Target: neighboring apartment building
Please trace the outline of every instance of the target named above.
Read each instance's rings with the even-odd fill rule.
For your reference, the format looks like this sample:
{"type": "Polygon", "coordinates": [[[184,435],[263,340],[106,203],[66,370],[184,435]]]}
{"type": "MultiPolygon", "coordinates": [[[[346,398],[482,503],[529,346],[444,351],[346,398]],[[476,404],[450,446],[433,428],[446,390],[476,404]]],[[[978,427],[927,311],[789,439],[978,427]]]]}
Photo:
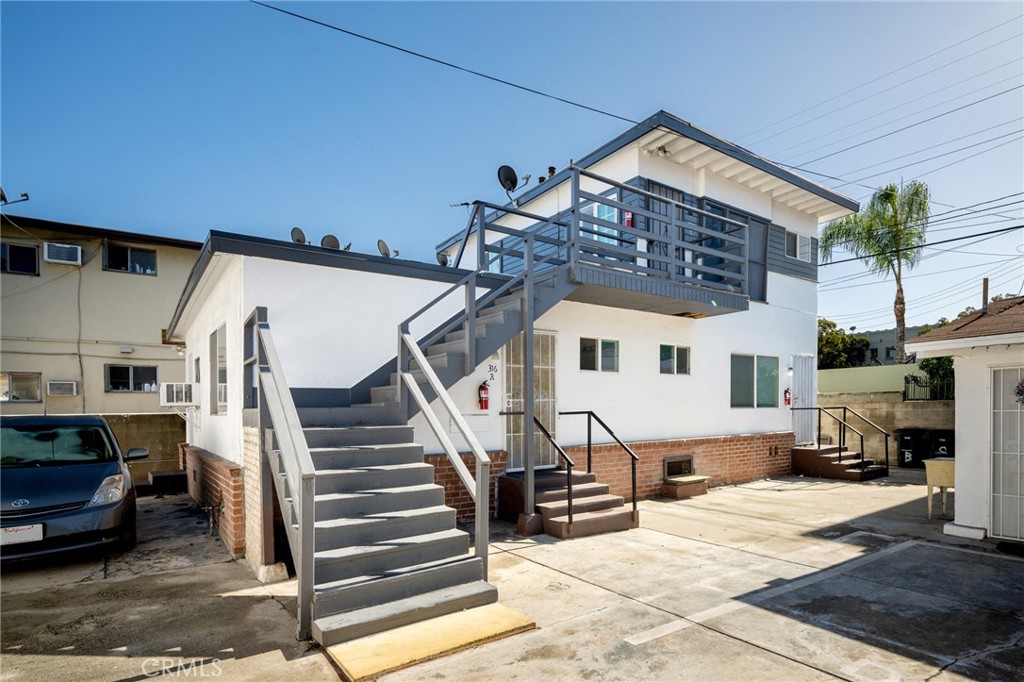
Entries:
{"type": "MultiPolygon", "coordinates": [[[[862,331],[851,329],[850,333],[867,338],[870,342],[860,366],[892,365],[896,363],[896,328],[882,330],[862,331]]],[[[911,326],[905,328],[905,341],[908,342],[917,337],[924,326],[911,326]]],[[[907,363],[914,362],[912,351],[908,349],[907,363]]]]}
{"type": "Polygon", "coordinates": [[[23,217],[2,215],[0,339],[0,410],[4,414],[97,414],[107,416],[123,447],[150,447],[151,459],[132,465],[135,478],[142,481],[150,470],[178,468],[175,445],[184,437],[183,421],[172,409],[160,408],[159,383],[184,379],[184,360],[173,346],[163,343],[162,329],[181,292],[201,245],[190,241],[23,217]]]}
{"type": "MultiPolygon", "coordinates": [[[[470,592],[430,593],[443,582],[429,550],[455,529],[441,502],[468,513],[474,508],[469,478],[488,451],[492,476],[521,481],[521,494],[502,494],[497,510],[528,533],[563,522],[543,511],[530,481],[567,460],[540,432],[541,424],[585,470],[589,421],[575,411],[595,411],[637,455],[634,483],[630,456],[595,425],[594,473],[620,507],[600,510],[579,502],[567,533],[575,536],[610,519],[637,520],[621,507],[624,498],[658,496],[667,459],[690,454],[695,469],[719,485],[789,472],[792,444],[813,439],[811,412],[790,412],[789,405],[814,407],[816,394],[817,230],[819,223],[858,211],[857,202],[661,111],[504,206],[475,202],[470,225],[437,247],[448,267],[219,232],[211,233],[167,331],[185,346],[197,417],[190,422],[188,464],[197,498],[226,501],[222,537],[258,569],[289,548],[299,574],[299,628],[327,644],[391,626],[368,612],[345,614],[377,583],[373,605],[398,599],[382,582],[401,579],[409,599],[379,613],[438,613],[492,598],[472,570],[444,580],[470,592]],[[282,510],[290,547],[274,547],[269,512],[275,494],[282,510]],[[315,530],[303,520],[306,485],[316,487],[315,530]],[[462,452],[469,471],[460,471],[453,448],[462,452]],[[534,428],[519,413],[533,411],[540,423],[534,428]],[[273,417],[275,447],[264,437],[273,417]]],[[[495,512],[495,485],[477,498],[495,512]]],[[[457,563],[461,549],[434,557],[457,563]]]]}

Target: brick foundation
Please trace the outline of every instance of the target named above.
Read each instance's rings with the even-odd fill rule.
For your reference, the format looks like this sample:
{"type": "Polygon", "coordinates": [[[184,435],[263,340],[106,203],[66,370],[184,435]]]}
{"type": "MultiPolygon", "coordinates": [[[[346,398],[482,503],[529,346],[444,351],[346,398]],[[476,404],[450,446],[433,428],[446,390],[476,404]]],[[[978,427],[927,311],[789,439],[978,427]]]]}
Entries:
{"type": "MultiPolygon", "coordinates": [[[[435,483],[445,488],[445,504],[455,509],[459,520],[470,520],[474,517],[475,505],[470,495],[451,462],[445,454],[425,455],[424,461],[434,466],[434,475],[435,483]]],[[[504,473],[507,463],[507,453],[503,451],[488,452],[491,459],[490,480],[490,504],[491,518],[495,515],[497,496],[497,478],[504,473]]],[[[461,454],[461,459],[475,478],[475,460],[472,454],[461,454]]]]}
{"type": "Polygon", "coordinates": [[[233,557],[242,557],[245,553],[244,491],[242,466],[229,461],[202,449],[182,444],[180,450],[187,476],[189,494],[201,507],[217,507],[217,525],[220,537],[233,557]]]}
{"type": "MultiPolygon", "coordinates": [[[[627,443],[641,459],[637,463],[637,496],[641,499],[660,497],[664,473],[663,463],[664,457],[687,454],[693,455],[694,474],[711,477],[711,485],[734,484],[791,473],[791,450],[795,442],[793,431],[756,434],[627,443]]],[[[599,482],[609,485],[611,493],[632,500],[630,457],[616,444],[593,446],[593,469],[599,482]]],[[[586,470],[586,445],[565,448],[581,472],[586,470]]]]}

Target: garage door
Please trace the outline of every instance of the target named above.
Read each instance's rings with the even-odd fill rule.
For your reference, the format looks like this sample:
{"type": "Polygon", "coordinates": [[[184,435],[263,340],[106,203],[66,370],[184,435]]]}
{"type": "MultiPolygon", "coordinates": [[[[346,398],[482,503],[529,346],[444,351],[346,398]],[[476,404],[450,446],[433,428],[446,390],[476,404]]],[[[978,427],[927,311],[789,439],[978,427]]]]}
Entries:
{"type": "Polygon", "coordinates": [[[992,384],[992,449],[993,465],[992,506],[990,534],[994,537],[1019,540],[1024,538],[1024,455],[1022,451],[1022,437],[1024,433],[1024,411],[1014,392],[1024,376],[1024,367],[993,369],[992,384]]]}

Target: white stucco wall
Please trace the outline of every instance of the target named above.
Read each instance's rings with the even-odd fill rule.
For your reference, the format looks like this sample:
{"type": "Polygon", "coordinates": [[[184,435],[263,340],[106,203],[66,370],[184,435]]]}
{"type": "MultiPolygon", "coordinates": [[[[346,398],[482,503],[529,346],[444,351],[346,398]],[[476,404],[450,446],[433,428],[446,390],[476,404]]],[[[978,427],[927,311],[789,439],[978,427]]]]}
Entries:
{"type": "Polygon", "coordinates": [[[189,381],[195,383],[195,358],[199,359],[200,379],[194,399],[198,401],[188,425],[188,442],[236,463],[242,463],[242,333],[243,311],[241,303],[242,295],[242,265],[240,256],[215,255],[206,275],[192,297],[192,304],[179,325],[186,344],[186,375],[189,381]],[[221,324],[225,324],[227,351],[228,388],[227,414],[211,414],[210,382],[216,380],[211,370],[210,353],[210,337],[221,324]]]}
{"type": "Polygon", "coordinates": [[[966,528],[984,529],[986,533],[991,532],[992,466],[992,370],[998,368],[1024,366],[1024,345],[984,346],[961,349],[953,356],[956,386],[956,484],[955,525],[966,528]]]}

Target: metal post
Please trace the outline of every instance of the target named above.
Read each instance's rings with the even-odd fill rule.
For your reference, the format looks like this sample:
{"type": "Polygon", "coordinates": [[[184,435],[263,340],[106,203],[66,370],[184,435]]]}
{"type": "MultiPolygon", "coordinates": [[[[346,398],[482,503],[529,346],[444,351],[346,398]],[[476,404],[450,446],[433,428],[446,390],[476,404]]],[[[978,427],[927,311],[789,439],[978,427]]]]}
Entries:
{"type": "Polygon", "coordinates": [[[396,364],[396,370],[397,374],[396,381],[397,400],[401,414],[408,414],[407,406],[406,391],[403,385],[403,373],[408,371],[409,361],[408,351],[405,345],[403,335],[409,333],[409,323],[402,323],[398,329],[398,342],[396,364]]]}
{"type": "Polygon", "coordinates": [[[298,639],[303,640],[308,639],[311,634],[314,582],[314,513],[315,477],[302,477],[300,495],[301,515],[299,546],[300,564],[297,568],[298,572],[298,639]]]}
{"type": "Polygon", "coordinates": [[[589,474],[593,472],[592,467],[592,420],[593,416],[592,412],[587,412],[587,473],[589,474]]]}
{"type": "Polygon", "coordinates": [[[534,329],[533,308],[534,304],[533,285],[534,281],[533,266],[533,236],[528,234],[524,238],[524,281],[522,313],[523,317],[523,402],[524,454],[524,514],[531,517],[535,512],[534,439],[535,435],[534,388],[534,329]]]}
{"type": "Polygon", "coordinates": [[[632,506],[634,514],[634,519],[636,519],[638,511],[637,502],[637,492],[636,469],[637,460],[631,457],[630,459],[631,463],[632,471],[632,506]]]}
{"type": "Polygon", "coordinates": [[[477,226],[477,257],[476,270],[478,271],[488,269],[485,264],[486,260],[486,240],[485,217],[485,207],[477,202],[475,210],[475,219],[477,226]]]}
{"type": "Polygon", "coordinates": [[[483,571],[483,579],[486,580],[488,575],[489,519],[490,495],[490,463],[477,459],[476,464],[476,485],[475,530],[475,555],[481,559],[483,571]]]}
{"type": "Polygon", "coordinates": [[[571,207],[569,217],[569,226],[567,232],[568,242],[567,246],[568,250],[568,260],[571,271],[575,271],[578,265],[579,249],[579,220],[580,198],[580,177],[579,170],[573,166],[571,180],[571,207]]]}
{"type": "Polygon", "coordinates": [[[820,450],[821,444],[821,431],[822,411],[820,407],[816,408],[818,417],[817,438],[817,446],[820,450]]]}
{"type": "Polygon", "coordinates": [[[466,335],[464,341],[465,363],[464,376],[469,376],[474,370],[477,364],[476,359],[476,274],[475,271],[466,284],[465,297],[465,306],[467,318],[465,331],[466,335]]]}

